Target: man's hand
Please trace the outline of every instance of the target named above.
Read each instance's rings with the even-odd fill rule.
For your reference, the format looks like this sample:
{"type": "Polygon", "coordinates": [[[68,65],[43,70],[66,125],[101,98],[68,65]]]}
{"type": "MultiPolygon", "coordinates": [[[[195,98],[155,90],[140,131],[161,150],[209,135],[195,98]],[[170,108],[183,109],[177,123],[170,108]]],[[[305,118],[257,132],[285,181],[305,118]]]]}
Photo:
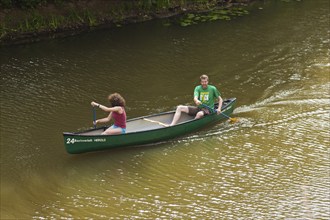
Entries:
{"type": "Polygon", "coordinates": [[[221,109],[216,109],[217,114],[219,115],[221,113],[221,109]]]}
{"type": "Polygon", "coordinates": [[[198,100],[195,100],[195,104],[198,106],[202,104],[202,102],[198,100]]]}

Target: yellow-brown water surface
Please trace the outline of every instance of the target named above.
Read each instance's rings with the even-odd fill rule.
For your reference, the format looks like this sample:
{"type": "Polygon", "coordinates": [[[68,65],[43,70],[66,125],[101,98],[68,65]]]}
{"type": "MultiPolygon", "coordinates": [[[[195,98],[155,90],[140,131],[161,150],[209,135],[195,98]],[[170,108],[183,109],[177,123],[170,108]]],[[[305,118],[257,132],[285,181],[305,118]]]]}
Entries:
{"type": "MultiPolygon", "coordinates": [[[[122,28],[92,32],[75,37],[46,41],[33,44],[0,48],[1,64],[1,131],[1,219],[59,219],[63,218],[86,219],[330,219],[329,184],[330,75],[329,0],[310,1],[265,1],[254,7],[249,15],[228,21],[209,22],[187,27],[172,26],[166,27],[159,21],[128,25],[122,28]],[[92,113],[90,103],[93,99],[105,105],[108,93],[119,92],[126,98],[128,118],[171,110],[178,104],[192,104],[193,89],[198,83],[199,76],[205,73],[210,76],[210,83],[218,87],[224,97],[237,97],[237,106],[233,116],[241,119],[235,124],[224,122],[184,137],[153,145],[70,156],[64,150],[62,132],[81,130],[92,126],[92,113]]],[[[104,117],[104,113],[97,111],[97,117],[104,117]]]]}

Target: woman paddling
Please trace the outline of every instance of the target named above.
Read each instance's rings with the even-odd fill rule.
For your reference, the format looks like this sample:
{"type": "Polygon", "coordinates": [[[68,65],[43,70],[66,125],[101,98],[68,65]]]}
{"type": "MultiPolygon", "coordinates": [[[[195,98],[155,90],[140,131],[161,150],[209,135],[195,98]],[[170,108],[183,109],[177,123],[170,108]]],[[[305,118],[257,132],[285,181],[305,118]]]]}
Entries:
{"type": "Polygon", "coordinates": [[[101,105],[93,101],[92,100],[91,104],[93,107],[95,106],[100,108],[101,109],[106,112],[110,112],[108,116],[108,117],[96,120],[95,125],[99,123],[106,123],[110,121],[112,119],[114,119],[114,125],[113,125],[103,132],[102,135],[108,135],[125,134],[126,132],[126,120],[125,103],[125,99],[118,93],[113,93],[108,96],[108,99],[110,103],[111,107],[107,107],[103,105],[101,105]]]}

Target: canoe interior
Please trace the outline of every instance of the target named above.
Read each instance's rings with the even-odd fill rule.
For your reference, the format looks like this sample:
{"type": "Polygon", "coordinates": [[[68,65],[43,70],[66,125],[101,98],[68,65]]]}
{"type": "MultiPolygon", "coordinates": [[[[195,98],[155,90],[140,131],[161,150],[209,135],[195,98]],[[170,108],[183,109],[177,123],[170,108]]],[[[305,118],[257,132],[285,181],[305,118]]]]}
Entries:
{"type": "MultiPolygon", "coordinates": [[[[126,128],[126,133],[129,133],[138,132],[157,129],[162,128],[164,128],[164,126],[158,123],[145,120],[144,118],[166,124],[170,124],[173,118],[175,112],[173,110],[172,112],[168,112],[161,115],[149,116],[139,118],[130,120],[127,121],[126,128]]],[[[101,134],[104,130],[108,128],[109,127],[101,127],[101,128],[94,130],[87,131],[79,133],[79,135],[101,135],[101,134]]],[[[186,113],[182,113],[180,118],[178,122],[178,124],[189,121],[194,119],[194,116],[190,116],[186,113]]]]}

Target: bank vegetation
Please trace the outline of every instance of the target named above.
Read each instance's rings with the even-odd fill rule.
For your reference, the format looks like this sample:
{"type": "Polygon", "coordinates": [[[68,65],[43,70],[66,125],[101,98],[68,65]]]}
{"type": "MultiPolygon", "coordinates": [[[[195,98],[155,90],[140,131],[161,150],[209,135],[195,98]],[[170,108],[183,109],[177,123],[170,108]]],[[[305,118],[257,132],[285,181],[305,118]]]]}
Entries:
{"type": "MultiPolygon", "coordinates": [[[[254,0],[0,0],[0,45],[30,42],[37,41],[46,38],[53,38],[62,36],[73,35],[86,31],[102,28],[119,27],[125,24],[150,20],[156,18],[162,18],[169,17],[181,14],[185,14],[195,19],[200,18],[191,14],[197,12],[206,12],[221,9],[222,17],[213,15],[209,19],[229,18],[224,10],[238,5],[244,5],[254,0]]],[[[245,13],[245,11],[238,10],[233,11],[239,15],[245,13]]],[[[190,24],[186,19],[183,26],[190,24]]]]}

